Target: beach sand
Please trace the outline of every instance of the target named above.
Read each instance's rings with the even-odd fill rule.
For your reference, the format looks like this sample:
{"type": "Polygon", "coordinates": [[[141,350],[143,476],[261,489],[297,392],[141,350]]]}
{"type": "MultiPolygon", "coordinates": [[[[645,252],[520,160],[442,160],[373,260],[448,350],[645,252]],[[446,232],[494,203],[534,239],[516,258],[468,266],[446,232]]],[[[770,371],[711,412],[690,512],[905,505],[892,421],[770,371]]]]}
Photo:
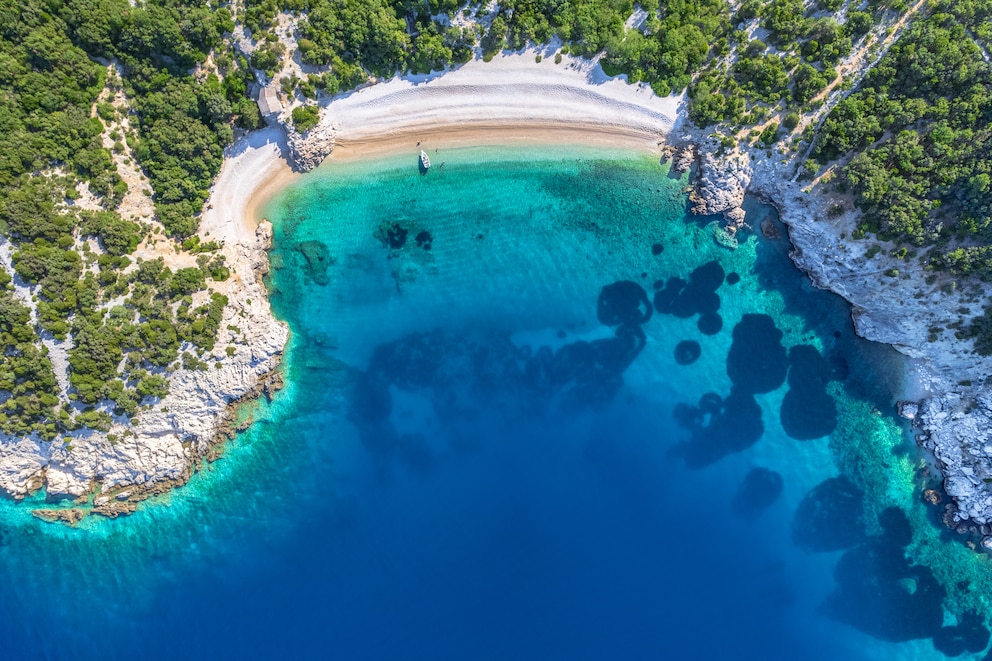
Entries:
{"type": "MultiPolygon", "coordinates": [[[[334,130],[335,144],[331,159],[338,161],[416,150],[418,141],[427,150],[475,145],[540,144],[584,144],[652,151],[677,124],[682,97],[659,97],[646,85],[628,85],[622,77],[609,78],[595,62],[564,55],[560,64],[554,64],[555,48],[498,54],[490,63],[475,59],[453,70],[413,76],[399,76],[334,98],[323,107],[321,124],[334,130]]],[[[287,163],[288,149],[284,127],[276,125],[250,133],[229,148],[200,224],[201,235],[233,242],[253,241],[260,205],[297,176],[287,163]]]]}
{"type": "Polygon", "coordinates": [[[502,53],[487,63],[478,58],[452,71],[415,76],[396,77],[333,100],[322,115],[322,122],[333,127],[336,141],[332,159],[341,160],[413,148],[418,141],[433,148],[489,144],[561,142],[652,149],[675,127],[683,97],[659,97],[646,85],[628,85],[622,77],[608,78],[596,62],[564,55],[560,64],[554,62],[554,49],[539,51],[531,49],[518,53],[502,53]],[[539,53],[543,58],[541,62],[534,61],[539,53]]]}
{"type": "Polygon", "coordinates": [[[258,223],[257,210],[266,199],[292,181],[297,175],[291,168],[287,160],[288,150],[284,128],[277,125],[250,133],[237,141],[225,152],[225,159],[221,171],[216,179],[206,208],[201,218],[199,233],[212,239],[235,243],[252,244],[255,240],[255,230],[258,223]]]}

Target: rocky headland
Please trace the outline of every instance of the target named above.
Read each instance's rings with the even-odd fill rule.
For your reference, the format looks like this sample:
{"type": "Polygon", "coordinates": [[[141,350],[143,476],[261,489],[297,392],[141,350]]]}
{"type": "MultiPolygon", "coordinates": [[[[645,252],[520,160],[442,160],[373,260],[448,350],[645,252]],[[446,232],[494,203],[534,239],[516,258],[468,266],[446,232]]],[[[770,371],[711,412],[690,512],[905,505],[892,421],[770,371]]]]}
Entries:
{"type": "Polygon", "coordinates": [[[947,327],[966,314],[981,314],[979,292],[900,256],[896,246],[872,239],[853,240],[859,214],[848,197],[829,188],[797,180],[795,163],[776,152],[743,147],[724,154],[718,144],[698,134],[686,133],[672,151],[676,159],[681,151],[701,152],[691,198],[695,213],[723,215],[731,232],[740,226],[746,216],[741,206],[745,193],[774,206],[788,228],[793,262],[809,276],[814,285],[842,296],[851,304],[853,321],[859,336],[892,346],[911,359],[912,368],[905,385],[907,401],[901,402],[898,413],[913,423],[918,444],[932,455],[943,479],[943,489],[952,502],[944,502],[934,491],[928,500],[943,507],[942,518],[948,527],[992,549],[992,396],[984,383],[992,368],[992,359],[975,354],[971,342],[957,338],[947,327]]]}
{"type": "Polygon", "coordinates": [[[216,444],[225,439],[235,405],[261,394],[278,374],[280,358],[288,336],[288,328],[272,316],[261,277],[268,269],[267,251],[271,238],[271,224],[262,222],[251,240],[228,241],[222,249],[233,274],[223,290],[230,301],[224,312],[218,349],[209,356],[210,368],[202,370],[178,369],[170,378],[170,393],[143,411],[127,426],[119,420],[108,433],[89,430],[69,434],[64,440],[49,442],[34,438],[6,439],[0,445],[0,487],[17,499],[44,488],[49,501],[73,499],[82,504],[93,495],[92,506],[71,508],[53,507],[33,511],[44,520],[74,524],[90,513],[114,516],[133,511],[136,502],[185,483],[203,458],[209,457],[216,444]],[[230,356],[224,348],[231,343],[236,349],[230,356]]]}

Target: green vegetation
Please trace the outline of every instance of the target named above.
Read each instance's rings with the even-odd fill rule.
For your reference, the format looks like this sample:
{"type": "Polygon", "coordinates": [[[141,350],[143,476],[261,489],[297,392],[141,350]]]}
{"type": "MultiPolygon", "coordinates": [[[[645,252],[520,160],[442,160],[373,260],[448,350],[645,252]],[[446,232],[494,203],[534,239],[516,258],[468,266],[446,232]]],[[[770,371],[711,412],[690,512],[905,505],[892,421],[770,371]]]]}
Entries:
{"type": "MultiPolygon", "coordinates": [[[[309,0],[305,3],[283,0],[279,7],[289,10],[307,9],[308,13],[301,24],[302,38],[298,45],[304,63],[331,66],[328,88],[346,90],[364,83],[370,74],[379,77],[389,77],[398,71],[428,72],[433,69],[442,69],[453,63],[467,61],[471,56],[475,35],[456,26],[444,26],[431,20],[425,5],[385,0],[351,0],[344,2],[329,0],[309,0]],[[414,29],[408,32],[406,19],[410,19],[414,29]]],[[[454,13],[460,5],[450,0],[430,4],[431,11],[441,14],[454,13]]],[[[260,22],[259,27],[264,30],[267,25],[260,22]]]]}
{"type": "Polygon", "coordinates": [[[11,278],[0,269],[0,432],[11,434],[39,433],[43,438],[52,439],[61,427],[62,418],[58,408],[59,400],[53,393],[57,392],[57,385],[51,363],[44,350],[36,344],[36,334],[30,323],[30,311],[6,289],[11,278]]]}
{"type": "MultiPolygon", "coordinates": [[[[277,80],[285,96],[308,101],[292,110],[293,127],[304,133],[319,122],[318,99],[402,72],[422,73],[466,62],[477,47],[485,58],[557,37],[565,42],[559,54],[601,55],[603,71],[648,84],[660,95],[688,91],[690,119],[701,127],[716,125],[715,136],[729,149],[741,133],[755,146],[795,151],[801,138],[816,143],[801,172],[811,178],[827,163],[840,162],[838,185],[851,192],[862,215],[855,239],[870,233],[920,247],[929,266],[963,276],[992,277],[992,141],[992,70],[980,51],[992,41],[992,0],[932,0],[930,16],[913,23],[855,91],[830,112],[818,137],[807,118],[838,78],[837,65],[875,29],[907,8],[904,0],[877,1],[839,13],[841,0],[744,0],[733,13],[727,0],[526,0],[503,0],[490,11],[470,5],[488,28],[459,26],[451,20],[462,5],[454,0],[247,0],[232,9],[198,0],[36,0],[0,3],[0,233],[12,243],[12,266],[17,276],[36,288],[36,319],[14,294],[6,268],[0,270],[0,431],[49,437],[79,426],[107,429],[113,414],[133,416],[142,404],[167,394],[169,369],[207,369],[206,353],[214,349],[227,299],[208,288],[231,275],[217,244],[195,236],[200,211],[237,128],[256,129],[264,123],[250,92],[256,77],[277,80]],[[154,239],[177,241],[197,266],[169,269],[162,259],[140,261],[134,253],[151,228],[116,211],[128,190],[115,168],[112,152],[136,159],[150,181],[156,216],[166,230],[154,239]],[[298,57],[320,70],[303,76],[279,74],[289,53],[274,32],[278,11],[293,13],[299,25],[298,57]],[[77,406],[61,402],[51,359],[37,338],[42,331],[69,342],[69,397],[77,406]],[[236,19],[250,30],[259,47],[243,57],[230,46],[236,19]],[[80,186],[95,193],[101,210],[82,211],[66,202],[80,198],[80,186]],[[100,94],[107,87],[124,92],[130,107],[117,108],[100,94]],[[637,8],[636,28],[624,27],[637,8]],[[763,39],[747,38],[756,27],[763,39]]],[[[992,311],[961,332],[976,339],[976,350],[992,352],[992,311]]],[[[909,262],[917,254],[904,248],[892,254],[909,262]]]]}
{"type": "Polygon", "coordinates": [[[236,124],[252,128],[260,123],[257,107],[247,94],[253,75],[244,58],[228,57],[218,73],[190,74],[235,26],[229,11],[192,0],[156,0],[133,7],[125,0],[71,0],[51,2],[0,3],[0,176],[0,235],[12,242],[12,268],[25,283],[35,286],[36,323],[29,309],[15,296],[7,269],[0,265],[0,432],[55,438],[59,433],[82,426],[108,430],[113,414],[133,416],[145,398],[164,396],[168,392],[167,370],[178,367],[181,342],[188,341],[193,352],[209,351],[214,345],[226,298],[204,293],[208,279],[224,279],[229,274],[221,257],[210,257],[216,243],[193,243],[204,263],[172,272],[159,260],[136,264],[131,256],[146,234],[144,225],[123,218],[115,211],[127,190],[102,139],[106,127],[122,115],[111,103],[96,100],[106,85],[124,91],[131,104],[133,131],[111,131],[118,153],[130,146],[151,182],[156,213],[170,235],[190,236],[236,124]],[[43,330],[57,341],[69,340],[69,397],[84,407],[72,407],[63,402],[47,349],[37,340],[43,330]],[[82,184],[92,190],[103,209],[85,212],[67,204],[82,184]],[[114,59],[124,71],[123,80],[101,63],[96,58],[114,59]]]}
{"type": "Polygon", "coordinates": [[[317,125],[319,121],[319,108],[314,105],[305,105],[294,108],[291,114],[294,127],[299,133],[304,133],[317,125]]]}
{"type": "Polygon", "coordinates": [[[886,239],[900,240],[916,245],[938,245],[934,263],[963,274],[987,269],[988,246],[992,241],[992,208],[989,197],[992,144],[988,127],[992,112],[992,67],[982,59],[981,52],[962,24],[949,14],[939,13],[913,24],[865,79],[859,89],[839,104],[827,118],[813,154],[822,162],[848,158],[843,174],[862,213],[862,228],[886,239]],[[948,242],[964,242],[964,246],[948,249],[948,242]]]}
{"type": "MultiPolygon", "coordinates": [[[[642,31],[632,30],[623,35],[612,35],[610,41],[605,44],[607,52],[604,58],[604,71],[610,67],[628,74],[630,80],[649,82],[657,94],[664,95],[683,90],[690,84],[692,75],[698,71],[710,56],[712,43],[725,44],[730,28],[729,11],[724,0],[700,0],[696,2],[672,2],[660,9],[661,17],[649,16],[642,31]]],[[[576,39],[575,34],[582,35],[582,26],[586,23],[581,14],[577,14],[566,38],[576,39]]],[[[655,10],[657,3],[641,4],[651,14],[655,10]]],[[[577,41],[584,44],[588,41],[580,36],[577,41]]]]}
{"type": "MultiPolygon", "coordinates": [[[[768,29],[767,43],[757,39],[737,46],[736,59],[730,67],[722,57],[745,33],[733,32],[717,42],[710,59],[689,87],[690,116],[697,125],[704,127],[714,124],[745,125],[758,123],[765,114],[785,107],[794,112],[809,110],[811,102],[838,76],[834,68],[841,59],[850,54],[855,44],[870,31],[876,19],[864,12],[848,11],[845,23],[839,23],[834,17],[810,16],[820,10],[835,11],[836,1],[821,2],[804,13],[803,3],[798,0],[746,0],[732,18],[731,24],[749,23],[768,29]],[[727,47],[719,49],[722,41],[727,47]]],[[[790,131],[798,125],[798,121],[783,123],[790,131]]]]}

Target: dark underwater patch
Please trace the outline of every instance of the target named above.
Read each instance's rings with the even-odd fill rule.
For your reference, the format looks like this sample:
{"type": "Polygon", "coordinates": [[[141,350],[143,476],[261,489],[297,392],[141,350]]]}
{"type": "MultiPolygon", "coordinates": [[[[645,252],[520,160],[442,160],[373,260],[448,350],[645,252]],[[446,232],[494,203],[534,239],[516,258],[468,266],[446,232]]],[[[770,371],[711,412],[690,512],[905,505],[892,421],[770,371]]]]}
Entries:
{"type": "Polygon", "coordinates": [[[727,358],[727,373],[736,388],[748,393],[765,393],[774,391],[784,383],[788,367],[786,352],[781,342],[783,335],[769,315],[748,313],[744,315],[733,331],[733,340],[727,358]]]}
{"type": "Polygon", "coordinates": [[[655,309],[661,314],[670,314],[679,318],[690,318],[695,315],[715,314],[720,309],[721,301],[716,291],[724,280],[724,270],[717,261],[711,261],[691,271],[688,281],[677,277],[669,278],[662,287],[656,282],[654,287],[656,291],[653,301],[655,309]]]}
{"type": "Polygon", "coordinates": [[[754,520],[779,498],[783,489],[783,479],[779,473],[762,467],[757,467],[748,472],[738,489],[732,503],[733,513],[749,521],[754,520]]]}
{"type": "Polygon", "coordinates": [[[885,533],[845,552],[834,571],[837,588],[827,598],[821,608],[822,613],[878,639],[895,642],[934,637],[934,646],[959,654],[969,650],[980,651],[988,644],[988,633],[980,621],[963,617],[957,627],[943,627],[943,602],[946,592],[928,567],[911,564],[904,554],[905,531],[899,513],[886,511],[880,519],[885,533]]]}
{"type": "Polygon", "coordinates": [[[888,542],[902,547],[906,547],[912,542],[913,536],[912,527],[908,518],[905,513],[901,508],[892,506],[885,509],[879,514],[879,522],[884,532],[884,536],[888,542]]]}
{"type": "Polygon", "coordinates": [[[296,247],[305,259],[305,274],[318,285],[325,286],[329,284],[330,280],[327,274],[328,267],[334,264],[335,260],[330,254],[329,250],[325,244],[316,240],[311,240],[298,243],[296,247]]]}
{"type": "Polygon", "coordinates": [[[789,373],[788,380],[789,386],[794,388],[807,386],[813,384],[819,387],[825,386],[833,377],[830,364],[825,360],[817,349],[811,345],[796,345],[789,350],[789,373]]]}
{"type": "Polygon", "coordinates": [[[678,343],[674,350],[674,357],[677,364],[685,366],[694,363],[701,355],[701,347],[698,342],[691,340],[685,340],[678,343]]]}
{"type": "Polygon", "coordinates": [[[863,492],[848,479],[844,476],[827,479],[808,492],[798,506],[793,523],[793,539],[797,546],[811,552],[823,552],[847,549],[860,543],[865,539],[863,514],[863,492]]]}
{"type": "Polygon", "coordinates": [[[682,404],[675,408],[674,414],[679,423],[691,431],[691,440],[679,448],[689,469],[698,469],[715,463],[727,455],[747,449],[759,440],[764,432],[760,406],[751,394],[732,391],[730,395],[717,404],[710,394],[704,395],[700,402],[700,406],[692,407],[682,404]],[[703,413],[704,406],[708,413],[703,413]]]}
{"type": "Polygon", "coordinates": [[[714,291],[723,283],[725,275],[724,269],[717,261],[713,260],[698,267],[691,272],[689,280],[691,286],[701,291],[714,291]]]}
{"type": "Polygon", "coordinates": [[[780,419],[784,430],[792,438],[799,440],[811,440],[826,436],[833,432],[837,424],[837,408],[835,400],[826,390],[826,385],[834,376],[834,371],[828,361],[824,359],[816,348],[810,345],[799,345],[791,348],[789,352],[789,366],[788,381],[790,389],[783,398],[780,411],[780,419]]]}
{"type": "Polygon", "coordinates": [[[697,327],[703,335],[714,335],[720,332],[723,327],[723,321],[721,315],[714,313],[706,313],[701,315],[697,321],[697,327]]]}
{"type": "Polygon", "coordinates": [[[375,231],[374,236],[383,246],[395,250],[402,249],[406,244],[409,230],[396,221],[383,221],[375,231]]]}
{"type": "Polygon", "coordinates": [[[422,230],[416,235],[415,239],[417,246],[429,251],[432,249],[433,236],[426,230],[422,230]]]}
{"type": "Polygon", "coordinates": [[[629,280],[616,282],[602,288],[597,301],[597,317],[600,323],[609,326],[617,326],[623,324],[631,324],[635,325],[647,322],[652,317],[653,309],[645,291],[639,284],[629,280]]]}
{"type": "Polygon", "coordinates": [[[976,654],[985,650],[990,640],[990,631],[985,627],[983,618],[975,612],[967,612],[960,616],[957,626],[943,626],[933,637],[933,644],[935,649],[948,657],[956,657],[966,653],[976,654]]]}
{"type": "Polygon", "coordinates": [[[837,409],[835,400],[823,388],[791,388],[783,398],[780,411],[780,421],[784,430],[789,437],[798,440],[811,440],[821,438],[830,434],[837,428],[837,409]]]}
{"type": "Polygon", "coordinates": [[[354,376],[347,413],[370,449],[395,452],[423,464],[425,456],[415,438],[397,435],[388,421],[392,410],[392,386],[430,400],[440,419],[456,425],[496,411],[505,420],[556,410],[569,411],[606,406],[623,386],[623,373],[646,346],[646,336],[639,324],[651,317],[651,307],[643,288],[628,280],[603,287],[597,308],[601,321],[619,323],[612,338],[567,343],[556,350],[546,347],[517,347],[506,334],[493,331],[457,334],[441,329],[425,333],[413,333],[375,348],[366,370],[354,376]]]}

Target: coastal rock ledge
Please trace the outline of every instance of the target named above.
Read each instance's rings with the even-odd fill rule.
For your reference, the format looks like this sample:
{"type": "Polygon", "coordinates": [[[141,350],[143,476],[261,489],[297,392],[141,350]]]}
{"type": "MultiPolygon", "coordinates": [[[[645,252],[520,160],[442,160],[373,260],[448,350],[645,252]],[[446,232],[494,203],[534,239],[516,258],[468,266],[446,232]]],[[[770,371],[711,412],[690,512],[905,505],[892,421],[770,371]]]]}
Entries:
{"type": "Polygon", "coordinates": [[[201,461],[222,437],[234,405],[259,391],[277,371],[289,329],[273,317],[260,276],[268,271],[267,249],[271,239],[271,225],[263,221],[253,238],[228,242],[222,249],[233,274],[221,289],[228,299],[215,352],[203,358],[212,365],[206,370],[177,370],[170,378],[170,394],[136,416],[128,426],[120,419],[108,433],[85,430],[69,433],[64,440],[46,442],[36,438],[0,437],[0,487],[17,499],[44,488],[49,499],[75,498],[80,508],[69,510],[50,508],[35,510],[35,515],[44,520],[75,524],[84,514],[95,513],[112,516],[133,511],[135,502],[185,483],[201,461]],[[94,497],[92,509],[84,506],[92,493],[94,497]],[[236,348],[231,356],[225,350],[230,344],[236,348]]]}
{"type": "Polygon", "coordinates": [[[956,320],[966,325],[971,321],[962,311],[980,314],[981,308],[974,305],[975,287],[957,287],[950,275],[933,273],[896,256],[896,246],[876,239],[854,240],[859,214],[842,194],[809,187],[809,182],[796,182],[794,162],[753,149],[742,149],[721,157],[709,156],[719,152],[719,145],[699,134],[685,137],[697,143],[703,155],[691,198],[695,214],[722,213],[728,225],[743,222],[740,205],[745,192],[775,207],[782,222],[788,227],[793,262],[810,277],[815,286],[843,296],[851,305],[855,331],[864,338],[890,345],[912,360],[907,386],[916,402],[900,404],[898,412],[917,428],[916,442],[933,456],[951,503],[946,505],[945,522],[958,533],[975,535],[992,523],[992,388],[984,384],[992,369],[992,357],[976,355],[970,341],[957,339],[951,332],[934,333],[956,320]]]}
{"type": "Polygon", "coordinates": [[[301,134],[288,125],[285,126],[289,151],[289,158],[294,169],[299,172],[308,172],[320,165],[333,150],[335,142],[335,132],[332,126],[323,123],[301,134]]]}

